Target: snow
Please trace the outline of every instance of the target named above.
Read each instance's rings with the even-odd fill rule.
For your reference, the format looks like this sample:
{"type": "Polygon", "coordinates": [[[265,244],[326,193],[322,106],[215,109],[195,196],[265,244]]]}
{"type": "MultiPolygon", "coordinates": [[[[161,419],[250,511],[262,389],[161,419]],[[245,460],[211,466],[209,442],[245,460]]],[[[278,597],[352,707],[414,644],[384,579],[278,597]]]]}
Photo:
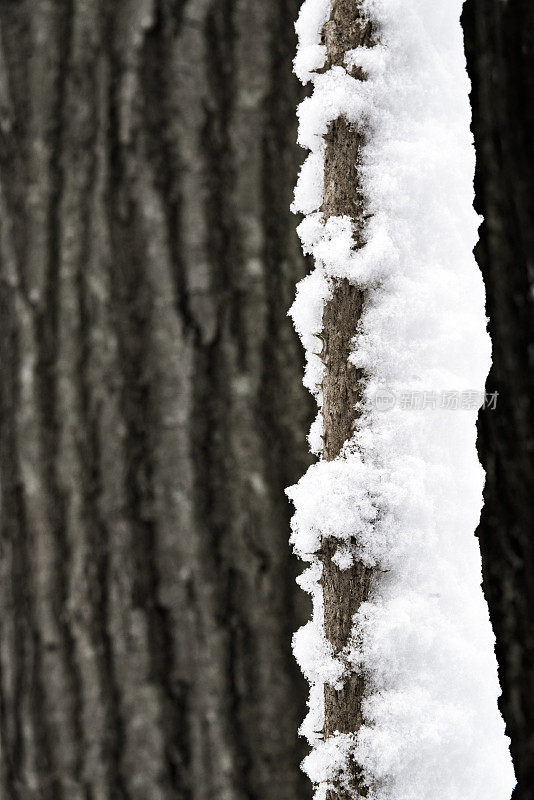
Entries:
{"type": "Polygon", "coordinates": [[[353,363],[364,369],[367,379],[358,427],[338,460],[317,462],[288,494],[295,505],[291,537],[295,551],[310,565],[299,581],[314,600],[313,620],[294,636],[295,655],[310,683],[310,711],[300,730],[314,747],[303,765],[322,800],[331,781],[342,778],[350,756],[357,758],[372,789],[369,800],[509,800],[515,781],[503,724],[497,705],[499,690],[492,629],[481,587],[481,560],[475,530],[479,520],[484,476],[476,454],[476,407],[452,411],[438,407],[412,411],[397,403],[385,413],[375,406],[376,393],[386,389],[398,397],[407,392],[483,391],[492,355],[486,327],[484,286],[472,254],[480,221],[473,209],[474,150],[470,130],[469,88],[460,22],[462,0],[365,0],[364,7],[378,26],[379,45],[346,53],[346,68],[363,65],[368,79],[360,82],[339,66],[317,75],[326,55],[319,36],[331,8],[328,0],[305,0],[297,25],[299,46],[294,68],[302,82],[313,82],[313,94],[299,107],[299,142],[310,151],[298,181],[293,209],[306,215],[299,228],[304,251],[314,256],[315,268],[299,285],[291,313],[306,350],[305,385],[314,393],[320,410],[309,436],[311,450],[321,454],[323,364],[317,355],[324,303],[331,297],[332,278],[343,277],[367,290],[367,302],[354,340],[353,363]],[[353,252],[349,218],[322,219],[324,136],[329,122],[341,114],[368,132],[361,173],[369,213],[365,246],[353,252]],[[348,569],[356,558],[377,570],[372,596],[355,617],[352,639],[337,657],[324,634],[320,562],[316,555],[325,536],[339,539],[337,564],[348,569]],[[370,690],[364,704],[365,723],[357,735],[338,734],[322,741],[324,683],[340,686],[348,670],[364,670],[370,690]]]}
{"type": "Polygon", "coordinates": [[[298,51],[294,63],[294,69],[301,82],[306,83],[312,79],[312,72],[322,66],[326,57],[326,47],[321,44],[321,31],[330,14],[330,0],[304,0],[295,26],[299,41],[298,51]]]}

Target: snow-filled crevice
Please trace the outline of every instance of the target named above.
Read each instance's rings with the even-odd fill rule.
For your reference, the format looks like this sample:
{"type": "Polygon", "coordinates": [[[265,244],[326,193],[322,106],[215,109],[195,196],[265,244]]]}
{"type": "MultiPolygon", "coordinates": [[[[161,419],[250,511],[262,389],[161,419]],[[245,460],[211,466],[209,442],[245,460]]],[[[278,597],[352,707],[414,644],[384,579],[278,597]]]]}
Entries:
{"type": "Polygon", "coordinates": [[[509,800],[515,780],[497,701],[499,693],[493,635],[481,586],[481,560],[475,532],[480,515],[484,477],[476,452],[477,402],[453,410],[433,401],[415,409],[397,400],[418,393],[433,398],[450,391],[483,397],[492,351],[486,328],[484,285],[472,253],[480,221],[473,209],[474,150],[470,128],[469,88],[460,22],[462,0],[365,0],[362,4],[379,33],[377,46],[349,51],[344,66],[324,70],[326,52],[320,33],[332,10],[329,0],[305,0],[297,24],[299,46],[294,68],[301,81],[313,83],[313,93],[299,107],[299,143],[310,151],[299,178],[293,209],[306,214],[299,228],[304,251],[313,255],[315,268],[299,285],[291,313],[307,354],[305,384],[317,397],[319,413],[310,433],[310,448],[319,455],[322,448],[321,388],[323,365],[316,352],[324,308],[336,278],[345,278],[367,292],[351,359],[366,374],[363,403],[354,435],[336,461],[319,460],[288,493],[296,508],[291,527],[293,548],[309,565],[299,582],[313,596],[313,620],[295,635],[294,652],[310,684],[310,710],[301,730],[314,747],[303,765],[322,799],[333,781],[341,782],[350,758],[362,767],[373,800],[509,800]],[[349,217],[322,217],[325,135],[330,122],[342,116],[366,133],[359,178],[369,212],[363,248],[354,249],[349,217]],[[352,639],[342,653],[334,654],[324,632],[320,547],[326,537],[339,540],[337,564],[349,570],[355,559],[378,571],[373,593],[354,618],[352,639]],[[348,670],[363,670],[369,689],[363,706],[365,723],[357,735],[341,734],[322,740],[324,684],[341,685],[348,670]],[[376,406],[377,393],[385,391],[397,401],[385,411],[376,406]],[[350,77],[352,67],[363,67],[367,80],[350,77]]]}

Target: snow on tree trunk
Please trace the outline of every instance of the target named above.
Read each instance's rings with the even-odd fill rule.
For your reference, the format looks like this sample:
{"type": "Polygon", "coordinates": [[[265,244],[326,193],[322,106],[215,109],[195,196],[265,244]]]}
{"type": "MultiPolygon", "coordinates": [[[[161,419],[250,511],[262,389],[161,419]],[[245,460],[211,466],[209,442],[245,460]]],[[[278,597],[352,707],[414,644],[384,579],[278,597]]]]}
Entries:
{"type": "Polygon", "coordinates": [[[310,446],[321,458],[288,493],[295,505],[292,539],[296,552],[310,564],[299,582],[313,596],[314,618],[295,635],[295,654],[310,684],[310,710],[301,731],[314,746],[303,767],[317,788],[316,799],[339,800],[360,796],[382,800],[508,800],[515,781],[497,700],[499,692],[493,637],[482,589],[479,547],[474,533],[480,514],[484,476],[476,455],[476,420],[490,363],[491,346],[486,329],[484,286],[472,253],[480,220],[472,209],[474,160],[459,0],[441,3],[430,0],[305,0],[297,25],[300,42],[294,68],[304,83],[312,80],[314,91],[299,107],[299,143],[310,150],[296,188],[294,209],[307,214],[299,229],[304,250],[315,258],[315,270],[300,283],[291,313],[307,352],[306,385],[316,396],[320,411],[310,433],[310,446]]]}

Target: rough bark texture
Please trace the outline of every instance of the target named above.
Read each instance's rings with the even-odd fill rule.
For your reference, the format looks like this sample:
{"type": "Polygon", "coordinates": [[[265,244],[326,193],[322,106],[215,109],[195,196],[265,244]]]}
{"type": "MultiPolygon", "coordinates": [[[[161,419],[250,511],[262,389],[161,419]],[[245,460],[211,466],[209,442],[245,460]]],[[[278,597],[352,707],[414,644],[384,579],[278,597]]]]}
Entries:
{"type": "Polygon", "coordinates": [[[480,457],[486,470],[485,504],[478,533],[483,557],[484,585],[496,638],[502,690],[501,707],[511,739],[518,784],[513,800],[534,800],[534,349],[534,300],[534,6],[530,0],[467,0],[463,19],[469,70],[472,81],[473,129],[477,151],[476,208],[485,218],[475,255],[485,278],[490,331],[493,339],[493,367],[488,380],[488,391],[499,391],[497,410],[481,412],[479,427],[480,457]]]}
{"type": "MultiPolygon", "coordinates": [[[[344,444],[352,435],[357,412],[355,406],[361,398],[362,372],[354,367],[348,360],[365,300],[364,292],[345,279],[335,282],[331,299],[327,302],[323,315],[323,356],[325,375],[323,382],[324,458],[330,461],[339,456],[344,444]]],[[[353,222],[354,247],[361,247],[365,220],[365,202],[358,173],[364,136],[341,116],[330,124],[326,137],[324,202],[322,208],[325,220],[334,215],[349,215],[353,222]]],[[[353,616],[369,595],[372,571],[359,563],[343,571],[331,560],[337,549],[336,541],[327,539],[320,550],[323,567],[322,583],[324,598],[325,632],[336,654],[344,648],[350,636],[353,616]]],[[[372,23],[362,16],[359,5],[351,0],[333,0],[331,18],[325,25],[323,37],[327,47],[327,66],[343,65],[345,53],[352,48],[372,45],[372,23]]],[[[338,731],[342,733],[356,733],[362,724],[362,701],[365,689],[364,675],[351,673],[340,690],[325,684],[325,738],[338,731]]],[[[351,766],[351,797],[367,795],[356,764],[351,766]]],[[[328,800],[344,800],[350,796],[343,787],[339,786],[327,792],[328,800]]],[[[352,74],[361,80],[365,77],[359,69],[352,74]]]]}
{"type": "Polygon", "coordinates": [[[308,797],[307,781],[299,774],[298,724],[304,713],[304,690],[290,651],[290,635],[298,624],[287,536],[289,511],[282,490],[305,471],[304,434],[311,411],[301,383],[301,353],[285,313],[304,267],[288,207],[297,167],[294,116],[298,89],[290,75],[297,0],[0,0],[0,796],[6,800],[291,800],[308,797]]]}
{"type": "MultiPolygon", "coordinates": [[[[287,542],[289,514],[282,491],[307,469],[304,441],[310,407],[300,384],[301,355],[285,313],[304,268],[288,208],[296,167],[294,112],[298,90],[290,75],[298,0],[0,0],[0,798],[8,800],[286,800],[309,797],[308,782],[299,774],[296,729],[304,713],[304,690],[289,650],[290,632],[298,626],[287,542]]],[[[534,8],[529,0],[467,0],[465,19],[478,156],[477,203],[486,217],[476,255],[485,274],[495,362],[488,388],[500,390],[499,409],[480,418],[481,453],[488,475],[480,535],[485,579],[501,668],[502,702],[519,779],[518,800],[534,799],[534,543],[534,398],[532,271],[534,253],[534,8]]],[[[360,376],[345,360],[364,297],[342,281],[325,313],[327,364],[325,458],[334,458],[351,432],[360,376]]],[[[358,245],[361,199],[357,178],[359,134],[337,119],[328,136],[324,213],[352,215],[358,245]]],[[[337,651],[346,640],[350,618],[367,592],[364,574],[337,571],[325,542],[326,627],[337,651]]],[[[337,1],[325,30],[331,64],[342,64],[345,50],[370,41],[371,31],[351,0],[337,1]]],[[[362,686],[356,682],[349,694],[327,698],[327,732],[358,728],[362,686]]]]}

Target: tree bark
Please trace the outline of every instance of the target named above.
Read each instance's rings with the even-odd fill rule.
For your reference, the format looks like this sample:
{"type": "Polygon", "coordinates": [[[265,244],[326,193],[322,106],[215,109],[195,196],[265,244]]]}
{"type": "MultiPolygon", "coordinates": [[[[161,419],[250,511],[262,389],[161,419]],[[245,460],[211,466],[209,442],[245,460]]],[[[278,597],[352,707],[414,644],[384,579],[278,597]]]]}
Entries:
{"type": "MultiPolygon", "coordinates": [[[[365,292],[344,278],[334,283],[331,299],[325,304],[322,333],[325,373],[322,385],[323,397],[323,458],[331,461],[339,456],[346,441],[352,436],[357,413],[355,406],[361,398],[362,373],[348,361],[365,300],[365,292]]],[[[365,203],[358,171],[364,139],[363,133],[341,116],[330,124],[326,138],[323,215],[325,220],[332,216],[349,216],[352,221],[354,248],[361,247],[364,241],[365,203]]],[[[347,644],[352,630],[353,618],[362,603],[369,598],[372,570],[357,562],[348,569],[340,569],[333,560],[337,547],[336,539],[326,539],[322,545],[320,556],[323,566],[322,578],[325,633],[337,656],[347,644]]],[[[360,3],[349,0],[333,0],[330,19],[325,25],[323,37],[327,48],[326,69],[332,66],[344,66],[345,52],[360,46],[372,46],[372,23],[362,15],[360,3]]],[[[325,739],[337,732],[356,734],[362,724],[362,702],[365,692],[365,680],[363,675],[352,671],[345,679],[341,690],[325,684],[325,739]]],[[[351,797],[367,795],[358,767],[354,763],[351,767],[351,793],[340,785],[326,793],[328,800],[347,800],[351,797]]],[[[359,79],[366,79],[358,68],[352,74],[359,79]]]]}
{"type": "Polygon", "coordinates": [[[501,709],[507,725],[518,784],[513,800],[534,800],[534,542],[534,502],[532,488],[534,484],[534,370],[533,366],[534,318],[533,284],[534,244],[534,7],[529,0],[467,0],[463,17],[469,73],[472,81],[473,130],[477,152],[476,208],[485,218],[475,253],[486,283],[489,327],[493,342],[493,367],[488,379],[488,391],[499,391],[497,410],[482,412],[479,421],[479,452],[486,471],[485,504],[478,533],[483,557],[484,585],[496,638],[502,692],[501,709]]]}
{"type": "Polygon", "coordinates": [[[295,569],[287,544],[289,510],[282,491],[308,467],[303,441],[311,410],[300,381],[302,356],[286,315],[296,281],[306,272],[288,209],[296,169],[294,110],[299,90],[290,76],[295,0],[0,0],[0,466],[1,500],[0,609],[0,795],[7,800],[196,800],[293,799],[307,797],[307,783],[298,770],[297,722],[303,716],[304,688],[290,652],[290,635],[304,617],[293,588],[295,569]]]}

